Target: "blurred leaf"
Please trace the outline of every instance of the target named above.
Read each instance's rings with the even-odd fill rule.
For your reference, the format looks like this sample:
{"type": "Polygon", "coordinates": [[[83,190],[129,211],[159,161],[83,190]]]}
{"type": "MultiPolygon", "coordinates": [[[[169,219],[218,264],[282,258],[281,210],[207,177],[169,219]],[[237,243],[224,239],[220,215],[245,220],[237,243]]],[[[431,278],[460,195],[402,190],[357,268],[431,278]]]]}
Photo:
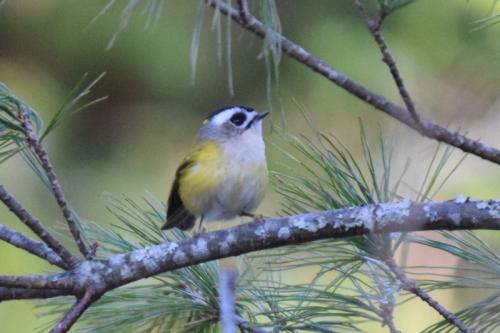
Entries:
{"type": "MultiPolygon", "coordinates": [[[[138,8],[140,3],[145,3],[141,13],[145,18],[144,29],[147,30],[156,25],[160,19],[166,0],[125,0],[125,5],[122,10],[117,29],[110,40],[107,46],[107,49],[111,49],[119,36],[127,27],[134,13],[138,8]]],[[[109,0],[105,6],[101,10],[91,21],[85,29],[88,29],[100,18],[104,15],[120,1],[118,0],[109,0]]]]}
{"type": "Polygon", "coordinates": [[[499,23],[500,23],[500,14],[495,14],[497,15],[492,15],[475,21],[474,23],[475,27],[471,30],[474,31],[490,27],[499,23]]]}
{"type": "Polygon", "coordinates": [[[191,73],[191,81],[193,85],[195,81],[196,70],[199,52],[200,38],[203,25],[204,17],[204,12],[205,6],[203,0],[198,0],[196,11],[196,20],[193,32],[191,43],[190,57],[191,73]]]}
{"type": "Polygon", "coordinates": [[[416,0],[377,0],[380,7],[387,12],[390,13],[414,2],[416,0]]]}

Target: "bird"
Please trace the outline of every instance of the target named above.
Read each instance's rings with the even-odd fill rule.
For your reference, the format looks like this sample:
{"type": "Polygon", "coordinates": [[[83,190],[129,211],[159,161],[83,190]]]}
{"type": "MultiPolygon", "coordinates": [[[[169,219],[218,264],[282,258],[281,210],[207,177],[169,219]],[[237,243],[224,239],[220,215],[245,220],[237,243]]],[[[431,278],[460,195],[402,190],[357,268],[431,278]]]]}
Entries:
{"type": "Polygon", "coordinates": [[[197,134],[196,143],[191,151],[184,159],[176,171],[168,199],[166,221],[162,227],[163,230],[176,228],[183,230],[190,230],[195,226],[196,220],[200,218],[199,231],[203,226],[204,222],[228,220],[241,216],[257,217],[252,213],[264,198],[268,175],[262,129],[263,120],[270,112],[257,112],[252,108],[244,106],[228,106],[219,109],[211,114],[203,123],[197,134]]]}

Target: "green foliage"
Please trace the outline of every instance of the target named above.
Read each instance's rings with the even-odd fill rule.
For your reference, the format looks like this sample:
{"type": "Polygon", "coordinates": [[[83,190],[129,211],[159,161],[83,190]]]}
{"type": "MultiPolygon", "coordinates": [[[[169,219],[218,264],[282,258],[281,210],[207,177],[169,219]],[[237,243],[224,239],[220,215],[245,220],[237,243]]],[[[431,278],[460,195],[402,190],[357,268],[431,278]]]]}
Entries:
{"type": "MultiPolygon", "coordinates": [[[[145,18],[144,29],[145,31],[153,27],[159,22],[166,0],[147,0],[143,1],[139,0],[124,0],[125,4],[122,9],[117,29],[110,40],[107,47],[109,49],[113,46],[119,36],[127,27],[135,11],[136,11],[141,7],[140,4],[143,3],[141,15],[145,18]]],[[[107,4],[102,9],[93,19],[90,23],[89,26],[114,7],[123,1],[116,0],[109,0],[107,4]]]]}
{"type": "Polygon", "coordinates": [[[38,131],[42,128],[43,124],[41,119],[36,112],[33,111],[4,84],[0,81],[0,163],[4,162],[15,155],[24,150],[26,146],[25,142],[26,134],[22,126],[20,118],[20,109],[25,108],[29,115],[31,120],[35,126],[35,130],[38,131]]]}
{"type": "Polygon", "coordinates": [[[103,101],[108,97],[103,97],[87,101],[83,100],[90,94],[93,87],[104,77],[105,73],[100,74],[98,77],[85,86],[88,77],[88,73],[85,73],[80,80],[70,92],[65,102],[59,110],[54,115],[47,125],[41,136],[41,141],[54,129],[59,126],[64,117],[72,113],[78,112],[103,101]]]}
{"type": "MultiPolygon", "coordinates": [[[[412,271],[424,274],[433,278],[422,281],[421,285],[428,290],[433,290],[451,288],[474,288],[489,289],[493,294],[485,299],[472,304],[457,312],[457,316],[473,330],[477,332],[495,332],[500,322],[499,312],[500,306],[500,258],[497,253],[473,232],[466,231],[464,232],[443,232],[439,234],[445,239],[434,239],[416,236],[411,236],[408,241],[428,246],[451,255],[460,259],[460,263],[455,267],[425,267],[408,268],[412,271]],[[452,272],[447,275],[443,272],[452,272]]],[[[457,329],[444,319],[426,329],[424,333],[447,332],[453,332],[457,329]]]]}
{"type": "MultiPolygon", "coordinates": [[[[82,110],[104,100],[106,97],[88,100],[88,96],[95,85],[105,74],[102,74],[88,84],[84,84],[88,75],[86,73],[70,93],[66,101],[45,126],[43,121],[36,111],[35,111],[21,99],[14,94],[6,85],[0,82],[0,164],[6,161],[13,156],[19,155],[25,163],[45,186],[51,192],[51,185],[40,160],[28,143],[27,133],[23,127],[21,117],[21,109],[27,113],[35,134],[38,136],[40,141],[47,137],[68,115],[82,110]]],[[[69,207],[72,213],[73,218],[81,230],[82,227],[82,221],[80,217],[72,207],[69,207]]],[[[84,235],[82,235],[84,242],[88,243],[84,235]]]]}
{"type": "Polygon", "coordinates": [[[476,25],[473,30],[477,30],[486,28],[497,24],[500,23],[500,14],[495,14],[497,15],[492,15],[478,20],[475,22],[475,26],[476,25]]]}

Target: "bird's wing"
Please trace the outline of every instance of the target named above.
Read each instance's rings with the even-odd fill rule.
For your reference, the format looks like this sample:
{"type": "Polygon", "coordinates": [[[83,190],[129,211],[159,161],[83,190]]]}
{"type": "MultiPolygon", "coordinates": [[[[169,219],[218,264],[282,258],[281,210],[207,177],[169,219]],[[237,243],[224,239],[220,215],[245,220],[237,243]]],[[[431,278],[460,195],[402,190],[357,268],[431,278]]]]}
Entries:
{"type": "Polygon", "coordinates": [[[168,199],[167,214],[167,218],[166,222],[161,229],[170,229],[176,227],[182,230],[187,230],[191,229],[194,225],[196,220],[196,216],[189,212],[186,208],[180,196],[179,191],[179,182],[181,174],[186,171],[186,169],[190,167],[191,163],[192,163],[190,159],[186,159],[179,167],[176,172],[175,178],[172,185],[170,194],[168,199]]]}

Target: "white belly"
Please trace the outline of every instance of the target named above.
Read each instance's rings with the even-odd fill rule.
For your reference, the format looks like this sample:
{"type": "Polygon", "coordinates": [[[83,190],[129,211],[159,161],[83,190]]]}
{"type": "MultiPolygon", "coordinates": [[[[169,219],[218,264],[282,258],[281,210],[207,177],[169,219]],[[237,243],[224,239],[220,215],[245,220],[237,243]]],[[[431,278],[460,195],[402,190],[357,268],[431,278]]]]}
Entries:
{"type": "Polygon", "coordinates": [[[248,139],[252,139],[252,143],[244,142],[233,142],[229,145],[224,147],[225,158],[220,168],[221,181],[215,192],[213,193],[211,202],[204,216],[204,221],[224,220],[234,218],[244,213],[249,213],[254,211],[263,199],[267,182],[267,168],[265,158],[264,144],[261,138],[245,138],[243,135],[242,140],[248,139]]]}

